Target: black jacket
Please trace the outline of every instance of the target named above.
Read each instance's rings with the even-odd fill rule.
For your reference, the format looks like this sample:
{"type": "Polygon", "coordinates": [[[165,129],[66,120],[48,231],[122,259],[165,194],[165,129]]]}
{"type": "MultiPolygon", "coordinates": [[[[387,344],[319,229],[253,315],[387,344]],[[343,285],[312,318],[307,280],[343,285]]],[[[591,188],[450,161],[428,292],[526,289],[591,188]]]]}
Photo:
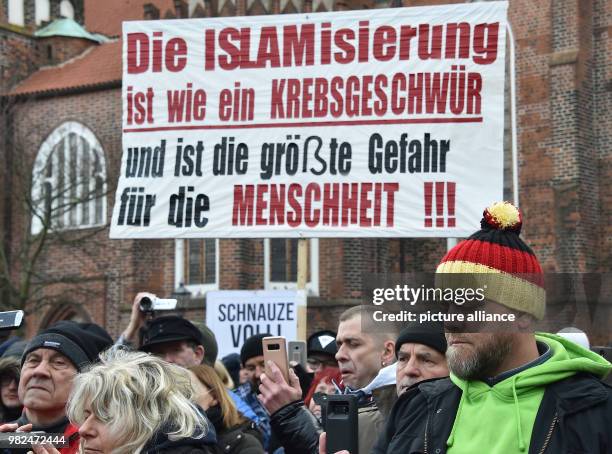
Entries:
{"type": "Polygon", "coordinates": [[[243,426],[239,426],[217,433],[217,450],[219,453],[230,454],[264,454],[265,452],[261,441],[252,433],[243,426]]]}
{"type": "Polygon", "coordinates": [[[216,452],[226,454],[264,454],[263,441],[263,436],[256,426],[254,422],[249,421],[244,424],[227,429],[223,426],[223,417],[220,407],[217,405],[206,410],[206,415],[215,428],[217,440],[216,447],[216,452]]]}
{"type": "Polygon", "coordinates": [[[287,454],[311,454],[318,453],[319,437],[321,429],[316,419],[304,405],[303,401],[297,401],[287,405],[271,415],[270,420],[272,433],[276,438],[287,454]]]}
{"type": "Polygon", "coordinates": [[[142,454],[214,454],[215,450],[216,436],[213,428],[210,425],[207,432],[202,438],[184,438],[172,441],[168,437],[164,431],[159,431],[153,436],[142,450],[142,454]]]}
{"type": "MultiPolygon", "coordinates": [[[[270,416],[272,433],[288,454],[318,454],[319,442],[319,435],[323,431],[317,420],[304,405],[303,401],[296,401],[282,408],[270,416]]],[[[382,403],[374,397],[359,402],[358,417],[360,454],[366,454],[374,443],[378,434],[382,429],[386,415],[379,411],[378,404],[382,403]]],[[[381,392],[377,394],[381,399],[390,402],[394,401],[395,391],[395,385],[380,388],[381,392]]]]}
{"type": "MultiPolygon", "coordinates": [[[[608,454],[612,452],[612,432],[610,424],[612,420],[612,388],[591,375],[579,374],[547,386],[534,423],[528,454],[608,454]]],[[[405,392],[398,400],[394,406],[384,432],[380,436],[373,450],[374,454],[392,453],[413,454],[446,454],[446,442],[451,432],[462,391],[447,378],[421,382],[405,392]]]]}

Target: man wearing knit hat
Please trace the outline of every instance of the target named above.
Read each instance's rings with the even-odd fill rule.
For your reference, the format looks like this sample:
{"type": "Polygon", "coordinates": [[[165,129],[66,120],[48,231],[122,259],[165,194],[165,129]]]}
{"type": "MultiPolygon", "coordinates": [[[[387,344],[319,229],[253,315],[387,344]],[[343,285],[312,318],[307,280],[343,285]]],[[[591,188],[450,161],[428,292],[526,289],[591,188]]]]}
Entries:
{"type": "Polygon", "coordinates": [[[113,341],[106,331],[97,325],[70,321],[61,321],[37,334],[28,344],[21,359],[22,367],[18,390],[19,397],[24,406],[23,414],[15,423],[2,426],[1,431],[12,431],[24,426],[24,430],[41,431],[49,433],[63,433],[70,444],[58,450],[63,454],[77,453],[79,441],[78,429],[70,424],[65,413],[66,402],[72,388],[73,378],[87,366],[97,361],[99,353],[111,346],[113,341]]]}
{"type": "Polygon", "coordinates": [[[547,453],[577,453],[602,454],[612,452],[612,431],[608,430],[612,413],[612,389],[600,381],[612,370],[612,365],[598,355],[556,335],[530,333],[530,320],[542,318],[545,308],[545,296],[542,284],[542,271],[535,255],[519,236],[522,222],[518,209],[506,202],[494,204],[485,210],[480,230],[448,252],[437,269],[442,281],[449,281],[443,273],[469,273],[470,279],[480,282],[479,273],[497,277],[488,281],[482,307],[492,313],[514,315],[517,321],[515,329],[503,332],[475,332],[476,325],[455,321],[445,324],[448,347],[446,354],[451,378],[423,382],[405,392],[395,404],[386,427],[373,450],[375,454],[405,452],[516,454],[547,453]]]}
{"type": "Polygon", "coordinates": [[[395,344],[395,350],[397,359],[396,378],[396,388],[398,396],[402,395],[405,391],[417,383],[425,380],[443,377],[447,377],[449,373],[445,354],[447,346],[443,325],[439,324],[419,324],[415,323],[406,327],[400,334],[395,344]]]}
{"type": "Polygon", "coordinates": [[[265,370],[265,366],[263,354],[263,347],[262,342],[263,338],[271,336],[271,334],[264,333],[252,336],[247,339],[241,348],[240,357],[243,368],[247,370],[247,377],[251,384],[254,390],[258,389],[260,382],[260,378],[265,370]]]}
{"type": "Polygon", "coordinates": [[[262,338],[271,336],[271,334],[265,333],[263,334],[257,334],[247,338],[240,351],[240,360],[244,369],[246,370],[248,381],[237,387],[234,391],[253,411],[258,416],[258,427],[262,430],[264,438],[264,447],[269,452],[274,452],[278,447],[277,441],[272,438],[269,415],[257,397],[258,390],[261,376],[264,372],[265,366],[263,351],[262,338]]]}

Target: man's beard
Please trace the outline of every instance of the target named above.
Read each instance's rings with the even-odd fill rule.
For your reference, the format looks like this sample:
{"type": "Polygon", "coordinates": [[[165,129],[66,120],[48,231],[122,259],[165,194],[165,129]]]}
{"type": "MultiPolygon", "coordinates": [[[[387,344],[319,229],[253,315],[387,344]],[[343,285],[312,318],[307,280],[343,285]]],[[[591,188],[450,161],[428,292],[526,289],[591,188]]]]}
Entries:
{"type": "Polygon", "coordinates": [[[453,346],[449,347],[446,353],[449,369],[453,374],[462,379],[467,380],[479,380],[492,377],[499,368],[511,350],[511,336],[506,336],[501,333],[494,333],[487,340],[477,344],[470,344],[470,347],[457,347],[453,346]]]}

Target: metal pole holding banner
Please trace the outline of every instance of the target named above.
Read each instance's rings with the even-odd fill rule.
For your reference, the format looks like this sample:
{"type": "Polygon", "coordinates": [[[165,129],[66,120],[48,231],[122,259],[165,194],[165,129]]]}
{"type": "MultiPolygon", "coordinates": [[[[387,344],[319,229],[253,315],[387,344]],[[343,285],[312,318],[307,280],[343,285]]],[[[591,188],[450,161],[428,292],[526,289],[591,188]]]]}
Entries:
{"type": "Polygon", "coordinates": [[[515,52],[515,42],[513,33],[509,22],[507,25],[507,31],[509,39],[509,47],[510,53],[509,57],[510,87],[511,126],[512,146],[512,162],[513,184],[513,203],[518,209],[519,205],[519,188],[518,165],[517,125],[516,108],[516,103],[515,52]]]}
{"type": "MultiPolygon", "coordinates": [[[[308,240],[303,238],[298,239],[297,260],[297,287],[298,291],[303,291],[305,294],[308,272],[308,240]]],[[[301,340],[306,341],[307,337],[306,335],[307,331],[307,312],[306,297],[303,305],[298,305],[297,324],[297,340],[301,340]]]]}

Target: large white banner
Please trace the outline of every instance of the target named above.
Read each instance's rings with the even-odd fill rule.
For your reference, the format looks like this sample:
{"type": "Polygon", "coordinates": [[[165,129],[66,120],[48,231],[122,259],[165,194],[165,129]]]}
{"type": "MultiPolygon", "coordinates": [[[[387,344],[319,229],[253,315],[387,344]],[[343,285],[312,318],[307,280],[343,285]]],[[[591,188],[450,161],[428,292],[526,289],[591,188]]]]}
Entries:
{"type": "Polygon", "coordinates": [[[267,333],[277,336],[284,336],[288,341],[296,339],[297,331],[298,305],[305,305],[305,297],[303,292],[295,291],[213,291],[207,293],[206,302],[206,324],[215,334],[219,348],[218,358],[231,353],[239,353],[244,341],[253,335],[267,333]]]}
{"type": "Polygon", "coordinates": [[[502,199],[505,42],[507,2],[481,2],[468,4],[292,15],[128,22],[123,25],[123,154],[110,234],[112,238],[297,237],[460,237],[476,230],[484,206],[502,199]]]}

